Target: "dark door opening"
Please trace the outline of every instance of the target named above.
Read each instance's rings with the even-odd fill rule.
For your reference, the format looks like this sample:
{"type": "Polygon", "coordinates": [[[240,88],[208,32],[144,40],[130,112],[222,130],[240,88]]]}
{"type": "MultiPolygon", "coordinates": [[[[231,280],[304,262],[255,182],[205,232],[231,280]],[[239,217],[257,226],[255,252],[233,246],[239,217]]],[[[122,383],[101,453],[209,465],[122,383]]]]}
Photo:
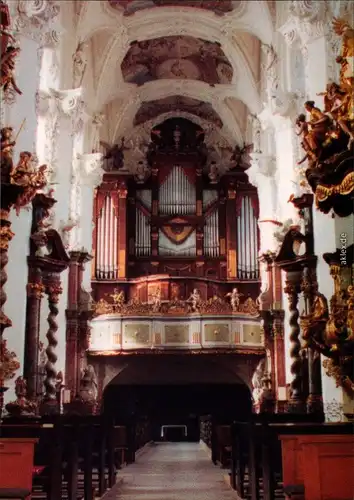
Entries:
{"type": "Polygon", "coordinates": [[[221,422],[228,422],[233,419],[247,419],[252,410],[250,393],[246,386],[239,384],[205,384],[155,385],[111,385],[106,388],[104,399],[104,411],[113,416],[118,420],[128,420],[132,418],[147,418],[151,424],[153,441],[165,440],[174,441],[199,441],[200,434],[199,421],[201,416],[211,414],[221,422]],[[165,432],[161,433],[162,426],[168,426],[165,432]],[[182,431],[183,427],[176,426],[186,426],[187,432],[182,431]]]}

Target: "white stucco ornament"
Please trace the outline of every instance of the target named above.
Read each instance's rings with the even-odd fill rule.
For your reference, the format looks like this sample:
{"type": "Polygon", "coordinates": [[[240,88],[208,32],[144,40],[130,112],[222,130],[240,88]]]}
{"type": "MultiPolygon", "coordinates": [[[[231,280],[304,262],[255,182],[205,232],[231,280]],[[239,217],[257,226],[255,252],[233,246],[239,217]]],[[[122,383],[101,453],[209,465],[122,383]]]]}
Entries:
{"type": "Polygon", "coordinates": [[[78,155],[79,165],[79,172],[78,179],[81,184],[87,185],[93,188],[97,187],[102,181],[104,171],[102,168],[103,161],[103,157],[102,153],[94,153],[88,154],[78,155]]]}
{"type": "Polygon", "coordinates": [[[17,9],[18,14],[14,21],[14,25],[18,31],[30,37],[38,42],[42,46],[56,46],[60,40],[60,36],[63,32],[63,30],[59,23],[60,2],[53,0],[20,0],[17,9]]]}
{"type": "Polygon", "coordinates": [[[305,45],[318,38],[326,34],[330,28],[330,22],[328,22],[329,8],[328,10],[327,2],[311,0],[291,0],[289,3],[289,15],[285,24],[281,26],[278,30],[284,37],[286,41],[290,46],[297,42],[301,45],[305,45]]]}

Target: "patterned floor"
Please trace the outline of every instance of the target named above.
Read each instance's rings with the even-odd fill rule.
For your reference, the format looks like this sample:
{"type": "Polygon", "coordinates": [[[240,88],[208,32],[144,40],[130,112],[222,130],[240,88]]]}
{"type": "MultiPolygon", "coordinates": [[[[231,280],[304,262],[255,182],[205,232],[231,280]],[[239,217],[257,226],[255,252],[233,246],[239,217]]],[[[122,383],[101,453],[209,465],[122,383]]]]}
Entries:
{"type": "Polygon", "coordinates": [[[148,446],[137,459],[136,463],[124,469],[119,473],[123,480],[122,484],[115,487],[104,496],[103,500],[235,500],[235,494],[226,484],[223,478],[224,471],[212,464],[209,457],[199,443],[160,443],[148,446]]]}

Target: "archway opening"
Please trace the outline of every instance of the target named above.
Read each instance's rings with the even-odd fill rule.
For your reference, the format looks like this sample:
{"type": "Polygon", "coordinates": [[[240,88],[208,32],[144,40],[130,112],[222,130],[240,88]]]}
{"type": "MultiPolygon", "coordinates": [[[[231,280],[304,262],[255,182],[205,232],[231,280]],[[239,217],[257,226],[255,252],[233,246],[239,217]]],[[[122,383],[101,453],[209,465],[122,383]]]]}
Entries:
{"type": "Polygon", "coordinates": [[[127,363],[126,368],[109,383],[104,392],[104,411],[118,420],[128,420],[136,418],[149,419],[152,431],[152,436],[155,441],[165,440],[174,441],[198,441],[200,434],[199,424],[201,416],[212,415],[220,422],[228,422],[232,419],[247,419],[252,411],[251,395],[247,386],[225,364],[226,359],[219,355],[198,356],[168,355],[144,355],[144,357],[131,357],[127,363]]]}

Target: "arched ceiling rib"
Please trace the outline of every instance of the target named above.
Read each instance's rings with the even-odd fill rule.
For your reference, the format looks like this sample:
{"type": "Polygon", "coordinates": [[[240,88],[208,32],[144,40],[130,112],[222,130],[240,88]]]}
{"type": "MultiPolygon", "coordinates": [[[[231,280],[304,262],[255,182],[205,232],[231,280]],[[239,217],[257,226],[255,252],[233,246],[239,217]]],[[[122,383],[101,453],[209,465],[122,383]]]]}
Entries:
{"type": "Polygon", "coordinates": [[[174,111],[176,112],[181,111],[185,111],[198,116],[208,122],[214,123],[214,125],[220,128],[223,124],[221,119],[210,104],[199,100],[178,95],[147,102],[143,102],[134,117],[134,125],[139,125],[156,117],[164,113],[174,111]]]}
{"type": "Polygon", "coordinates": [[[231,12],[238,7],[241,2],[237,0],[159,0],[108,0],[111,6],[126,15],[131,15],[140,10],[159,7],[181,7],[179,6],[209,10],[218,15],[222,15],[228,12],[231,12]]]}

